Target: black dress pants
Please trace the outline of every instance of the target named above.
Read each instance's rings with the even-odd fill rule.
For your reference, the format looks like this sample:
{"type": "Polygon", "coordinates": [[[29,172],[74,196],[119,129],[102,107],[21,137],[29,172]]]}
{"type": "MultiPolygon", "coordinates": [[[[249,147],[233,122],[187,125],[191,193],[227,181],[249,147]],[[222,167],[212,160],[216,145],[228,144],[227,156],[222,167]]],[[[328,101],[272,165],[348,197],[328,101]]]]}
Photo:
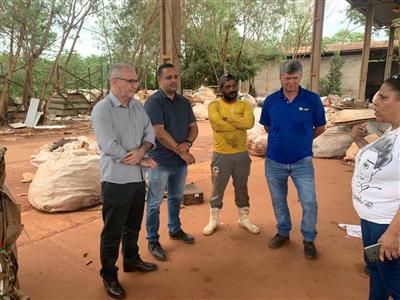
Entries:
{"type": "Polygon", "coordinates": [[[145,197],[145,181],[137,182],[122,184],[117,184],[109,182],[101,182],[101,190],[103,203],[102,216],[104,225],[101,233],[100,244],[100,257],[102,267],[99,274],[106,280],[113,280],[117,278],[117,270],[116,263],[118,256],[120,242],[122,242],[122,255],[124,264],[134,263],[138,256],[139,248],[137,243],[143,217],[145,197]]]}

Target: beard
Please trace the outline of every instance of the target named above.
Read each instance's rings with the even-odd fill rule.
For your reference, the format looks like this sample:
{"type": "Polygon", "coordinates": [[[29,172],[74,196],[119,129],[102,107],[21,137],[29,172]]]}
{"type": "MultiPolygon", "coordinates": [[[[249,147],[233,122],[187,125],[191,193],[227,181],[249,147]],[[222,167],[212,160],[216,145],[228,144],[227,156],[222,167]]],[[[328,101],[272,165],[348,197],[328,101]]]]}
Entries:
{"type": "Polygon", "coordinates": [[[232,92],[228,94],[223,93],[223,97],[226,101],[231,102],[235,101],[237,98],[238,94],[237,90],[236,92],[232,92]]]}

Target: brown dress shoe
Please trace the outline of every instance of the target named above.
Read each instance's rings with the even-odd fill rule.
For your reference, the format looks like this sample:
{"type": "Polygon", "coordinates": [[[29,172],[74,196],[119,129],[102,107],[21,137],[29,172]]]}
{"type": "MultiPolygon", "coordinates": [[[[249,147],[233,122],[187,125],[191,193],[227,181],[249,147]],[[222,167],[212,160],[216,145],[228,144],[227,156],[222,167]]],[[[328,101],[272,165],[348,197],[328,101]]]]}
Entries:
{"type": "Polygon", "coordinates": [[[268,244],[270,248],[275,249],[279,248],[285,243],[288,241],[289,241],[289,236],[281,236],[278,232],[269,242],[269,244],[268,244]]]}

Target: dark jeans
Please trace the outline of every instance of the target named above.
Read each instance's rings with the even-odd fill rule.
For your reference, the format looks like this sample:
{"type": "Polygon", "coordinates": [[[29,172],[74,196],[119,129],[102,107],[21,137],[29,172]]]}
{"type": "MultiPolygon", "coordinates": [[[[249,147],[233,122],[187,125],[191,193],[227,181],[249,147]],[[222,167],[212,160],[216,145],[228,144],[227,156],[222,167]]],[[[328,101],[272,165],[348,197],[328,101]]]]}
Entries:
{"type": "MultiPolygon", "coordinates": [[[[369,262],[364,253],[364,257],[370,272],[370,283],[369,300],[384,300],[389,298],[389,294],[395,300],[400,300],[400,259],[373,262],[374,263],[369,262]]],[[[368,220],[361,219],[361,227],[364,247],[377,243],[382,234],[385,232],[389,225],[385,224],[379,224],[367,221],[368,220]]]]}
{"type": "Polygon", "coordinates": [[[138,182],[123,184],[118,184],[107,182],[101,182],[103,206],[102,215],[104,226],[101,233],[100,246],[101,269],[100,274],[105,280],[114,280],[117,276],[117,267],[115,266],[118,256],[120,242],[122,241],[122,249],[123,263],[128,264],[137,260],[139,248],[137,243],[143,217],[145,197],[145,182],[138,182]]]}

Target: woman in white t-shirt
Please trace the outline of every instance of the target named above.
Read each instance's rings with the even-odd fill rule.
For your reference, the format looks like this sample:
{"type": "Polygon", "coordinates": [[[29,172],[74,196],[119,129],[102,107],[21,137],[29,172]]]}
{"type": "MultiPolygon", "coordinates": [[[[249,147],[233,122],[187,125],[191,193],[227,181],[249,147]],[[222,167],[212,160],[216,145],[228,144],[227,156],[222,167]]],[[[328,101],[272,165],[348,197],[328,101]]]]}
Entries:
{"type": "Polygon", "coordinates": [[[380,260],[376,262],[370,262],[365,258],[370,274],[370,285],[369,300],[388,299],[390,295],[395,300],[400,299],[400,247],[399,243],[400,237],[400,178],[400,78],[393,78],[385,81],[381,86],[378,94],[374,99],[374,108],[377,121],[387,123],[392,126],[379,139],[369,145],[365,138],[366,132],[365,123],[354,127],[351,134],[353,139],[361,149],[356,158],[356,163],[352,183],[352,194],[354,207],[361,220],[361,224],[364,247],[380,242],[380,260]]]}

